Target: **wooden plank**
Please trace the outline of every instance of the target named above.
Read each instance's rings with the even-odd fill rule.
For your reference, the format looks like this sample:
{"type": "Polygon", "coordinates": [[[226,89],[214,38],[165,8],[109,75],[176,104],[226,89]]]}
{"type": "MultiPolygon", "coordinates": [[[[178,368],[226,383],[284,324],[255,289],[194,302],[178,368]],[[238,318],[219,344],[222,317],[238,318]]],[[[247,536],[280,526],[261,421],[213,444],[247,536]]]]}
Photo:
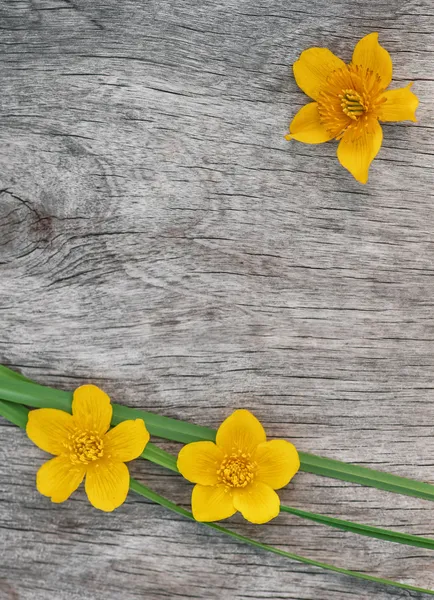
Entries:
{"type": "MultiPolygon", "coordinates": [[[[215,426],[236,407],[247,407],[262,419],[271,437],[288,437],[301,449],[433,482],[434,352],[433,187],[434,154],[432,136],[434,17],[431,2],[302,1],[295,5],[281,1],[165,2],[56,0],[0,4],[2,95],[0,141],[0,360],[44,384],[70,389],[89,380],[101,386],[119,402],[215,426]],[[334,142],[318,147],[286,142],[283,136],[295,111],[307,101],[291,76],[291,65],[305,47],[327,46],[347,61],[358,38],[379,30],[381,43],[393,54],[395,86],[412,81],[421,100],[418,124],[384,125],[384,143],[366,186],[358,184],[337,164],[334,142]]],[[[111,517],[93,510],[81,490],[65,505],[56,506],[36,493],[33,477],[44,457],[19,431],[0,422],[0,598],[10,600],[108,600],[146,598],[256,599],[397,598],[398,592],[307,568],[236,544],[133,496],[111,517]]],[[[430,552],[356,537],[283,516],[261,529],[233,518],[235,530],[314,558],[427,587],[434,587],[434,574],[430,552]]],[[[282,494],[285,504],[433,537],[434,507],[429,503],[301,474],[282,494]]],[[[132,466],[133,475],[187,507],[191,486],[142,460],[132,466]]]]}

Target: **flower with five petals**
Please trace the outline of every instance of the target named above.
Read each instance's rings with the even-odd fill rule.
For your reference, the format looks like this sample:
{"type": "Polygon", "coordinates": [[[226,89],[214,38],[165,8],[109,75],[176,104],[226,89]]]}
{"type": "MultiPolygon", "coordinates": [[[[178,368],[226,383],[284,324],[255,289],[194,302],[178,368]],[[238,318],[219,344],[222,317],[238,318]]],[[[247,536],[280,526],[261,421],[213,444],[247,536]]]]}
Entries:
{"type": "Polygon", "coordinates": [[[220,425],[216,437],[216,443],[209,441],[192,442],[183,447],[178,456],[177,466],[182,475],[188,480],[196,484],[192,493],[192,509],[195,519],[199,521],[214,521],[228,518],[239,510],[247,521],[259,524],[267,522],[277,516],[280,510],[280,500],[275,490],[286,486],[299,469],[300,463],[297,451],[292,444],[284,440],[276,440],[266,441],[266,434],[260,422],[248,410],[237,410],[220,425]]]}
{"type": "Polygon", "coordinates": [[[83,385],[73,392],[72,415],[57,409],[38,409],[30,412],[26,429],[28,437],[41,449],[56,456],[40,467],[36,477],[37,488],[40,493],[51,498],[53,503],[61,503],[68,499],[86,477],[85,488],[90,503],[96,508],[110,513],[124,502],[128,493],[130,480],[128,468],[124,463],[133,460],[141,455],[150,437],[142,419],[124,421],[109,431],[112,414],[112,407],[108,395],[94,385],[83,385]]]}
{"type": "Polygon", "coordinates": [[[337,156],[341,164],[361,183],[367,183],[369,166],[379,151],[382,143],[383,133],[379,121],[387,122],[408,120],[416,121],[415,112],[418,105],[418,97],[410,91],[411,84],[403,88],[385,91],[392,79],[392,61],[389,54],[378,42],[378,33],[371,33],[360,40],[355,47],[351,63],[347,65],[326,48],[311,48],[303,52],[293,66],[294,76],[299,87],[314,100],[300,109],[291,122],[287,139],[292,139],[309,144],[318,144],[334,139],[339,140],[337,156]]]}

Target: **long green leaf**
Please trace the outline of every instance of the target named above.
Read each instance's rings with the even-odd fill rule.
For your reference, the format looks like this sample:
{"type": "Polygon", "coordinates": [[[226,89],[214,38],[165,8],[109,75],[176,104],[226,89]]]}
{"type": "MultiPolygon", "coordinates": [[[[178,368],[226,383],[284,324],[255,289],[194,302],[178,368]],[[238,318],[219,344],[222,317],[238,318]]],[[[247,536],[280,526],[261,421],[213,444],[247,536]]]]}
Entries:
{"type": "MultiPolygon", "coordinates": [[[[358,572],[345,569],[329,564],[310,559],[296,554],[290,553],[270,545],[264,544],[255,540],[236,533],[222,526],[210,523],[202,523],[206,526],[226,535],[255,547],[293,560],[298,562],[333,572],[384,585],[392,586],[396,588],[433,595],[434,591],[402,583],[373,576],[358,572]]],[[[130,480],[130,489],[150,500],[178,514],[191,520],[194,520],[193,514],[162,496],[154,492],[134,479],[130,480]]]]}
{"type": "Polygon", "coordinates": [[[175,472],[179,473],[177,466],[177,458],[171,454],[161,449],[150,442],[149,441],[141,457],[146,459],[158,465],[175,472]]]}
{"type": "MultiPolygon", "coordinates": [[[[326,516],[283,505],[281,505],[281,511],[309,520],[336,528],[344,531],[392,542],[434,550],[434,539],[426,538],[365,525],[326,516]]],[[[149,461],[164,467],[178,473],[176,461],[176,457],[149,442],[141,456],[149,461]]],[[[19,404],[15,404],[0,400],[0,415],[15,424],[24,429],[26,425],[28,416],[29,409],[19,404]]]]}
{"type": "Polygon", "coordinates": [[[391,542],[417,547],[434,550],[434,539],[399,532],[344,520],[314,513],[283,505],[281,505],[281,512],[285,512],[301,518],[309,520],[347,532],[391,542]]]}
{"type": "MultiPolygon", "coordinates": [[[[185,443],[207,439],[215,439],[215,431],[209,428],[198,426],[148,412],[112,403],[113,409],[112,425],[115,425],[125,420],[139,418],[144,419],[148,429],[152,435],[185,443]]],[[[27,405],[36,408],[56,408],[71,413],[72,397],[72,392],[63,391],[22,380],[16,380],[10,377],[4,377],[0,376],[0,399],[27,405]]]]}
{"type": "Polygon", "coordinates": [[[15,425],[25,430],[27,424],[28,414],[29,410],[25,407],[21,405],[17,404],[10,403],[6,401],[0,400],[0,415],[15,425]]]}
{"type": "Polygon", "coordinates": [[[396,493],[428,500],[434,500],[434,485],[407,478],[402,477],[356,465],[322,457],[307,453],[300,453],[300,457],[303,464],[303,471],[323,476],[342,480],[376,488],[396,493]]]}
{"type": "Polygon", "coordinates": [[[3,365],[0,365],[0,378],[6,378],[25,381],[33,383],[36,383],[32,381],[32,380],[17,372],[10,369],[3,365]]]}
{"type": "MultiPolygon", "coordinates": [[[[434,485],[331,459],[326,458],[303,452],[299,452],[301,463],[301,470],[319,475],[359,484],[401,494],[430,500],[434,500],[434,485]]],[[[192,424],[121,405],[113,404],[113,415],[112,424],[115,425],[126,419],[143,418],[151,435],[183,443],[202,440],[208,440],[215,441],[216,430],[192,424]]],[[[71,413],[72,393],[58,390],[25,381],[20,381],[0,376],[0,398],[6,400],[34,407],[57,408],[71,413]]]]}
{"type": "Polygon", "coordinates": [[[59,390],[20,379],[14,379],[10,377],[2,377],[0,380],[0,397],[1,399],[38,408],[55,408],[71,413],[72,393],[59,390]]]}

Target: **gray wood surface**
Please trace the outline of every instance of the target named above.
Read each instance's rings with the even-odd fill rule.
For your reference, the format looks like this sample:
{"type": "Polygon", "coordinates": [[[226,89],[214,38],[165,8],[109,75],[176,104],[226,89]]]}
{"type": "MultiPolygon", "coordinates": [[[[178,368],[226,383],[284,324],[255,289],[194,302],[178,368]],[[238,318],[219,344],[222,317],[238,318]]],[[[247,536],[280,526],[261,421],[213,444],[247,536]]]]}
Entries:
{"type": "MultiPolygon", "coordinates": [[[[300,449],[434,482],[434,193],[433,95],[434,9],[433,1],[255,0],[0,0],[0,360],[44,384],[70,389],[90,380],[104,388],[115,401],[214,426],[237,407],[248,407],[263,421],[271,437],[288,437],[300,449]],[[368,185],[360,186],[336,161],[336,143],[312,147],[283,140],[290,119],[306,99],[293,80],[291,65],[305,47],[325,45],[347,60],[357,39],[374,30],[393,57],[395,86],[412,81],[421,101],[418,124],[384,125],[384,145],[372,168],[368,185]]],[[[67,504],[56,506],[35,492],[34,473],[45,457],[20,431],[0,421],[0,600],[224,599],[311,600],[382,599],[420,597],[326,573],[243,546],[132,495],[111,517],[93,510],[81,489],[67,504]]],[[[426,587],[434,587],[434,556],[428,551],[374,541],[284,516],[260,528],[232,518],[235,530],[313,558],[426,587]]],[[[282,495],[283,502],[305,509],[434,537],[434,504],[300,473],[282,495]]],[[[187,507],[191,487],[181,479],[141,460],[132,464],[133,475],[187,507]]]]}

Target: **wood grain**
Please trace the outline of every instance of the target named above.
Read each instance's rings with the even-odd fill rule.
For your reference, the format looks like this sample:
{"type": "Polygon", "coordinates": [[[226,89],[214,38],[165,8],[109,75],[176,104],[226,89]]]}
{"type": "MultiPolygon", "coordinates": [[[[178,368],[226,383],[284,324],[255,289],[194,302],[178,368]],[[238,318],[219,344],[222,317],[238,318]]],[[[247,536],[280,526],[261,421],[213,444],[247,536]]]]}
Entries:
{"type": "MultiPolygon", "coordinates": [[[[116,401],[213,426],[238,407],[250,408],[263,421],[271,437],[288,437],[300,449],[434,482],[434,286],[433,99],[434,15],[432,1],[313,0],[291,3],[280,0],[147,0],[3,0],[0,4],[1,55],[0,150],[0,360],[42,383],[68,389],[90,380],[104,388],[116,401]],[[283,136],[294,113],[307,100],[292,78],[291,65],[305,47],[327,46],[347,61],[358,38],[377,30],[382,44],[392,53],[396,87],[411,81],[421,101],[418,124],[384,125],[384,143],[366,186],[359,185],[337,164],[335,143],[315,147],[286,142],[283,136]]],[[[89,507],[81,490],[65,505],[53,506],[34,489],[35,470],[45,457],[18,430],[0,422],[0,600],[266,599],[271,600],[381,599],[419,597],[308,568],[234,543],[134,496],[111,517],[89,507]]],[[[310,557],[426,587],[434,588],[433,556],[427,551],[361,538],[284,516],[261,529],[232,518],[236,530],[310,557]]],[[[281,495],[285,503],[314,511],[434,537],[434,505],[301,473],[281,495]]],[[[184,505],[189,503],[190,485],[152,465],[137,461],[131,468],[136,477],[184,505]]]]}

